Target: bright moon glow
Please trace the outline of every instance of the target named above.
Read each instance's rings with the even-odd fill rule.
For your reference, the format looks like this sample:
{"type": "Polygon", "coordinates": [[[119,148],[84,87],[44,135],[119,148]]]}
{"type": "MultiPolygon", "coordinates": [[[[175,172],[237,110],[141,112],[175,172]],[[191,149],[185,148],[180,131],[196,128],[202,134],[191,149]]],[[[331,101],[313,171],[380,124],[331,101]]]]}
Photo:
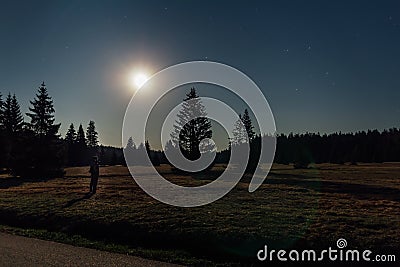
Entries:
{"type": "Polygon", "coordinates": [[[138,74],[134,74],[132,78],[133,78],[132,81],[134,86],[139,89],[140,88],[142,87],[144,83],[148,80],[148,76],[146,74],[142,73],[136,73],[138,74]]]}

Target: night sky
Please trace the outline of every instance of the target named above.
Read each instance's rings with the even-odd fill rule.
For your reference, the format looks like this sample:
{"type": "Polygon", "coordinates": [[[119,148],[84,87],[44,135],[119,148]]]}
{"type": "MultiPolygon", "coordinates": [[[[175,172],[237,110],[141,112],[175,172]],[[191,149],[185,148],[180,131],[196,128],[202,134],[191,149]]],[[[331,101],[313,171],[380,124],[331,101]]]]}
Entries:
{"type": "Polygon", "coordinates": [[[71,121],[77,127],[81,122],[86,127],[89,120],[95,120],[102,144],[121,146],[121,128],[125,109],[134,91],[128,77],[132,72],[143,71],[152,74],[168,66],[187,61],[198,60],[209,60],[228,64],[244,72],[254,80],[264,93],[274,113],[278,133],[301,132],[341,132],[399,127],[400,107],[400,1],[274,1],[270,3],[251,1],[117,1],[0,1],[0,90],[3,96],[9,92],[16,94],[20,102],[22,111],[27,112],[29,100],[33,98],[40,83],[44,80],[55,103],[57,121],[62,123],[61,133],[63,137],[71,121]]]}

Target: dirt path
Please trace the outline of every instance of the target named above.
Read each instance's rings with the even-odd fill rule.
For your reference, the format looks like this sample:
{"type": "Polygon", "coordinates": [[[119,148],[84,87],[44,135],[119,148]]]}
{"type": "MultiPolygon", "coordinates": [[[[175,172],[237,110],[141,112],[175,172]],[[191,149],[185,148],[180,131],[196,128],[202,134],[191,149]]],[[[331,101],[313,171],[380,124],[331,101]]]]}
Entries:
{"type": "Polygon", "coordinates": [[[170,264],[121,254],[105,252],[92,249],[79,247],[53,242],[0,233],[0,266],[87,266],[178,266],[170,264]]]}

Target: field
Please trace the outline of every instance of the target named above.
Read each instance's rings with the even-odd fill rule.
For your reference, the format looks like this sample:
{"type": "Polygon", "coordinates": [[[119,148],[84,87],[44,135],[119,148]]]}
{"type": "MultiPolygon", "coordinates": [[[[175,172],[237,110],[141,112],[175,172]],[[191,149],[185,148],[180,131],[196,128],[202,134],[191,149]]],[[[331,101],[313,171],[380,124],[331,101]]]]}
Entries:
{"type": "MultiPolygon", "coordinates": [[[[90,181],[87,168],[69,168],[65,177],[45,181],[8,177],[4,175],[0,177],[0,221],[2,231],[6,231],[69,243],[132,254],[171,262],[196,265],[212,264],[255,264],[257,251],[267,245],[272,249],[325,249],[336,246],[337,239],[346,238],[349,249],[368,249],[376,253],[398,253],[400,246],[400,163],[384,163],[378,164],[341,165],[320,164],[311,169],[298,170],[286,165],[274,165],[265,183],[255,193],[248,193],[246,179],[226,196],[210,205],[194,208],[181,208],[165,205],[151,198],[136,185],[124,166],[102,167],[97,194],[90,197],[86,195],[90,181]]],[[[172,173],[167,166],[161,166],[161,170],[169,180],[178,184],[197,185],[207,183],[207,177],[183,177],[172,173]]]]}

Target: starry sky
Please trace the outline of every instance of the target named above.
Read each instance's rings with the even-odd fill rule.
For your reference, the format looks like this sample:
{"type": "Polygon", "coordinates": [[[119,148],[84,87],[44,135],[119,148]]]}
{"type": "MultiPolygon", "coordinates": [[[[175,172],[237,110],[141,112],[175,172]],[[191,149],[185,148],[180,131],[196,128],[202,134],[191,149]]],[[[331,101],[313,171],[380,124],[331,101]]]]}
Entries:
{"type": "Polygon", "coordinates": [[[168,66],[187,61],[198,60],[209,60],[228,64],[244,72],[256,82],[267,98],[274,114],[278,133],[301,132],[315,132],[328,133],[399,127],[400,107],[400,1],[176,1],[88,1],[1,1],[0,11],[0,90],[3,95],[9,92],[16,94],[25,113],[41,82],[45,81],[55,104],[57,121],[62,123],[61,134],[64,135],[70,123],[87,125],[89,120],[95,120],[102,144],[121,146],[121,129],[125,109],[134,92],[127,76],[134,71],[143,71],[152,74],[168,66]]]}

